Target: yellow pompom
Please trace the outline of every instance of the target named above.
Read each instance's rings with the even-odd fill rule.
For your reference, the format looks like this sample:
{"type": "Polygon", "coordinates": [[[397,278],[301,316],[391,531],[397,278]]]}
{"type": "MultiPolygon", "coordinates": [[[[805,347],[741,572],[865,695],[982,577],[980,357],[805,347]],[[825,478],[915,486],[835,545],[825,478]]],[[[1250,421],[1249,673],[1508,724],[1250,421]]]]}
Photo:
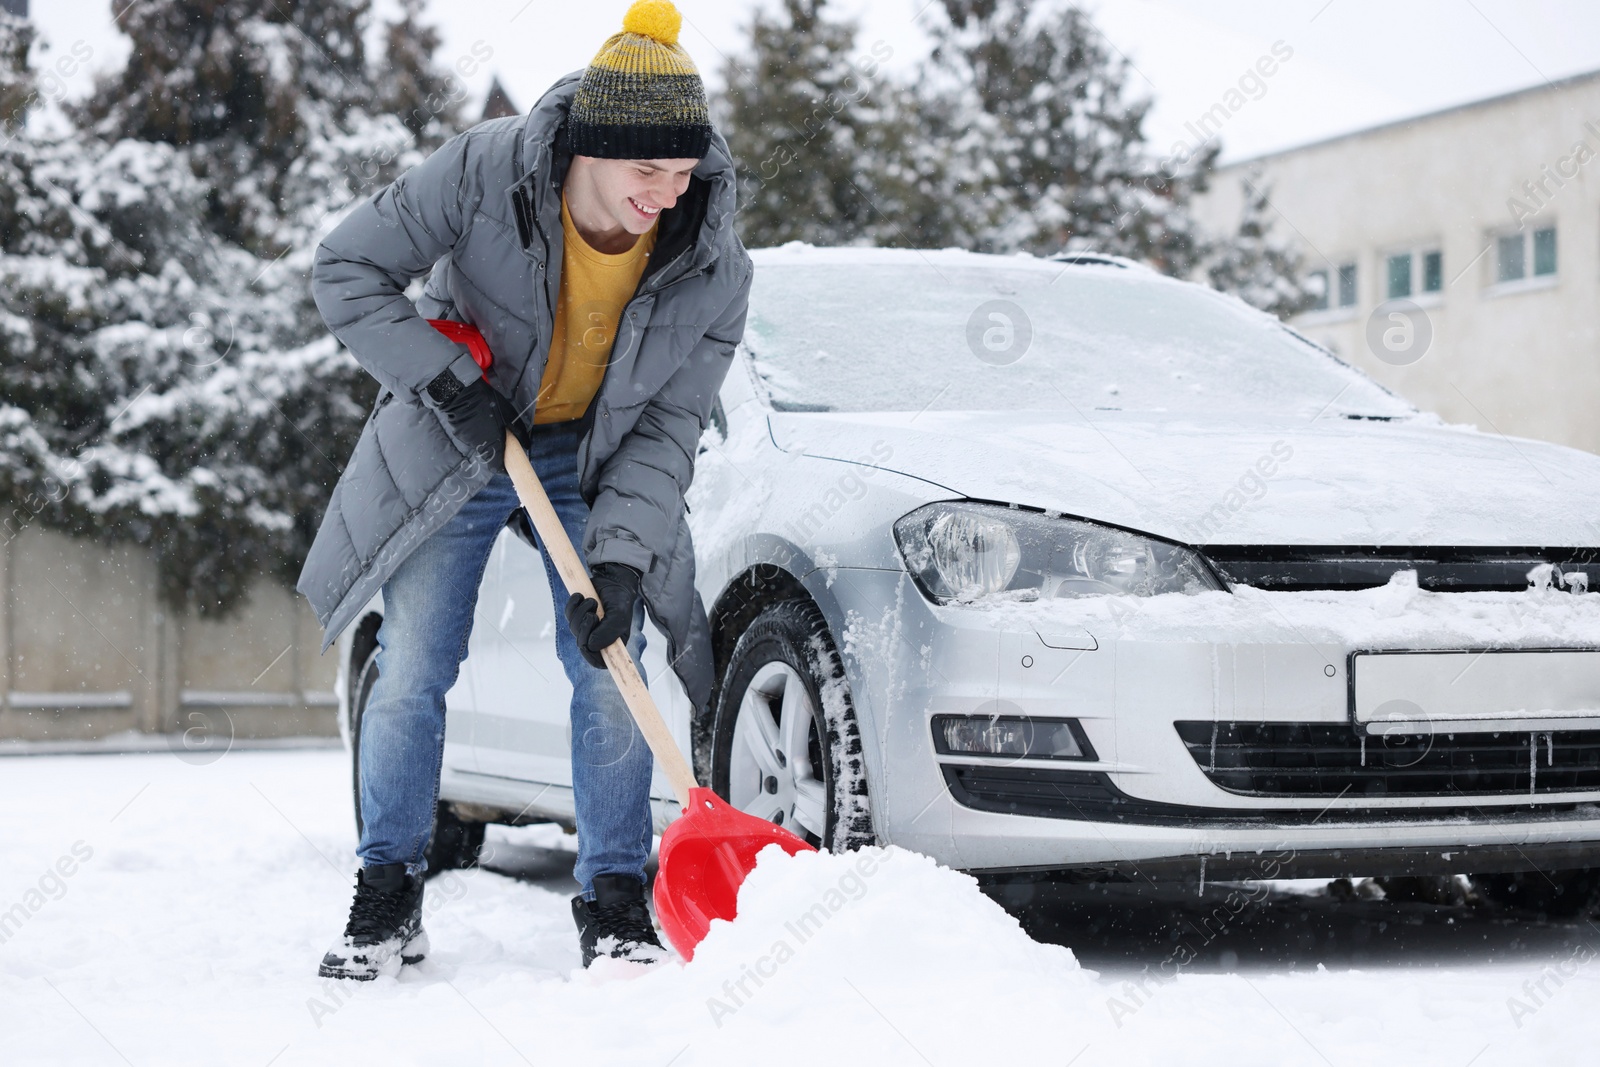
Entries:
{"type": "Polygon", "coordinates": [[[681,15],[670,0],[636,0],[624,15],[623,31],[649,37],[665,45],[673,45],[677,43],[682,21],[681,15]]]}

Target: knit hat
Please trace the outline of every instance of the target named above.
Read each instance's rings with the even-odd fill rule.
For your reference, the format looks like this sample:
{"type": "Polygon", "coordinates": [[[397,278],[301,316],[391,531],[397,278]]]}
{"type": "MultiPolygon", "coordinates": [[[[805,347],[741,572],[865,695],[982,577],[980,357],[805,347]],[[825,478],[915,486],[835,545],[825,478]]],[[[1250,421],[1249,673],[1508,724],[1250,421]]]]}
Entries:
{"type": "Polygon", "coordinates": [[[584,72],[569,112],[567,137],[570,150],[581,155],[614,159],[703,158],[709,150],[712,134],[706,91],[695,65],[677,41],[683,18],[670,0],[636,0],[624,15],[623,31],[608,39],[584,72]]]}

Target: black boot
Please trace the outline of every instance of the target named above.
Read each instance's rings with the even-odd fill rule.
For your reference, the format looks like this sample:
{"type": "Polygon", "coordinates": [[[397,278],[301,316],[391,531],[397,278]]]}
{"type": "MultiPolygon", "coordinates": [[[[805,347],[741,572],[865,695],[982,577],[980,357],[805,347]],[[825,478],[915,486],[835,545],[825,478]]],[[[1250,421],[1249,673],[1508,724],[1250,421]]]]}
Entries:
{"type": "Polygon", "coordinates": [[[404,862],[365,868],[358,873],[355,896],[342,940],[322,958],[319,976],[369,981],[381,974],[395,975],[402,964],[420,963],[428,950],[427,936],[421,925],[423,882],[420,876],[406,875],[404,862]]]}
{"type": "Polygon", "coordinates": [[[581,895],[572,899],[573,915],[579,931],[584,966],[588,967],[597,957],[604,956],[649,964],[665,960],[666,952],[656,935],[646,904],[643,883],[633,877],[624,875],[598,875],[593,880],[595,901],[585,901],[581,895]]]}

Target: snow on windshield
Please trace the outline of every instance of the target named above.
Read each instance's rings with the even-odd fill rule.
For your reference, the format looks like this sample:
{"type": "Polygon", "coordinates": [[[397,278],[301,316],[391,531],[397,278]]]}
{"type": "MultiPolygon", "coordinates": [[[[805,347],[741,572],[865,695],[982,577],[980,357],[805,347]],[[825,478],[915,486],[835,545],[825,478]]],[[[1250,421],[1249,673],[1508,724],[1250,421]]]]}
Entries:
{"type": "Polygon", "coordinates": [[[753,253],[756,265],[745,346],[779,410],[873,411],[1070,409],[1232,414],[1407,416],[1414,410],[1363,375],[1236,300],[1135,267],[1105,263],[1072,265],[1021,256],[1003,257],[948,251],[821,249],[795,245],[753,253]]]}

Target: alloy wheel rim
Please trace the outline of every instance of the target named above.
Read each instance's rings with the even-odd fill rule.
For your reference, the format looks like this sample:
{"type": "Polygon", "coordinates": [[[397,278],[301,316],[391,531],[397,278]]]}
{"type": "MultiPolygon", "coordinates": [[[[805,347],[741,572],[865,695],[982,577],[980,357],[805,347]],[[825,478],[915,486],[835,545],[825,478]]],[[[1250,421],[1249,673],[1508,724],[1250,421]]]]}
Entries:
{"type": "Polygon", "coordinates": [[[784,662],[771,662],[758,669],[741,699],[734,727],[729,780],[730,804],[750,814],[822,841],[826,824],[826,790],[822,768],[813,765],[812,750],[817,739],[815,708],[803,679],[784,662]]]}

